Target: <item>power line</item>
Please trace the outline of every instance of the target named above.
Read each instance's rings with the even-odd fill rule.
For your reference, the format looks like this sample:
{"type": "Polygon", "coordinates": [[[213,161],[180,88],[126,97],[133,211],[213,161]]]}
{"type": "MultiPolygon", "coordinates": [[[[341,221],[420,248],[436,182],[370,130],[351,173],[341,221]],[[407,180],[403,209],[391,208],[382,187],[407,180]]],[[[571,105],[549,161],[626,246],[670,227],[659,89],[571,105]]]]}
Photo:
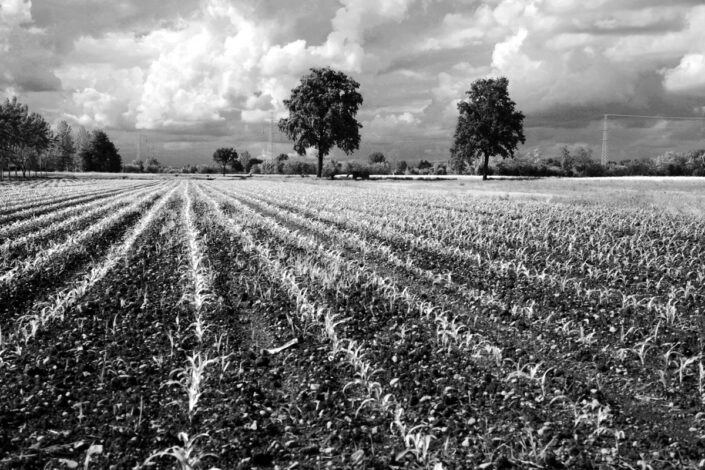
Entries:
{"type": "Polygon", "coordinates": [[[684,120],[705,121],[705,117],[684,117],[662,116],[651,116],[639,115],[617,114],[605,114],[604,117],[617,117],[640,118],[645,119],[668,120],[684,120]]]}
{"type": "Polygon", "coordinates": [[[618,114],[607,113],[603,115],[602,146],[601,163],[606,166],[608,159],[608,147],[609,131],[608,122],[609,118],[622,118],[645,119],[660,120],[665,121],[669,120],[692,121],[701,121],[705,122],[705,117],[694,117],[672,116],[654,116],[640,115],[618,114]]]}

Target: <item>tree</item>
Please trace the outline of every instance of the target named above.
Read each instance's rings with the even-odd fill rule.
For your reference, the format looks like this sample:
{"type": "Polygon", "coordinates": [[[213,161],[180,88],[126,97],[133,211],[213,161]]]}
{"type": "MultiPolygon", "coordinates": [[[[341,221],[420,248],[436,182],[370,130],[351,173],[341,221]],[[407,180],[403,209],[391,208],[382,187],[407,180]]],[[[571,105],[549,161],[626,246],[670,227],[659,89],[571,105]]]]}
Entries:
{"type": "Polygon", "coordinates": [[[79,126],[76,130],[74,139],[76,151],[77,154],[80,154],[84,148],[88,146],[91,140],[91,136],[89,132],[83,126],[79,126]]]}
{"type": "Polygon", "coordinates": [[[14,96],[13,100],[7,99],[0,106],[0,180],[5,165],[14,164],[16,175],[18,166],[22,169],[23,176],[26,176],[26,172],[32,168],[37,169],[42,154],[50,149],[52,135],[50,127],[43,117],[36,113],[29,113],[27,106],[20,103],[14,96]]]}
{"type": "Polygon", "coordinates": [[[408,168],[408,164],[405,160],[401,160],[396,163],[394,173],[398,175],[404,175],[408,168]]]}
{"type": "Polygon", "coordinates": [[[226,173],[226,169],[228,165],[232,166],[234,162],[238,161],[238,155],[237,151],[233,148],[218,148],[213,155],[213,160],[221,166],[223,177],[226,173]]]}
{"type": "Polygon", "coordinates": [[[31,113],[23,118],[20,124],[20,150],[19,154],[23,177],[26,177],[26,171],[33,169],[37,169],[39,162],[40,154],[50,148],[52,135],[50,126],[42,116],[36,113],[31,113]]]}
{"type": "Polygon", "coordinates": [[[277,174],[282,174],[284,173],[285,165],[289,158],[288,154],[282,153],[275,158],[276,170],[277,174]]]}
{"type": "Polygon", "coordinates": [[[250,160],[252,160],[251,153],[250,155],[249,151],[245,150],[240,154],[238,159],[244,171],[249,173],[250,167],[251,167],[250,160]]]}
{"type": "Polygon", "coordinates": [[[262,164],[263,160],[257,158],[253,158],[248,151],[243,151],[239,157],[239,161],[242,165],[243,169],[246,173],[250,173],[255,165],[262,164]]]}
{"type": "Polygon", "coordinates": [[[139,159],[134,159],[131,164],[137,172],[141,173],[144,172],[145,165],[143,160],[139,159]]]}
{"type": "Polygon", "coordinates": [[[560,165],[562,169],[566,174],[570,174],[572,170],[573,164],[572,157],[569,149],[567,146],[563,146],[560,150],[559,161],[560,159],[560,165]]]}
{"type": "Polygon", "coordinates": [[[256,168],[261,164],[263,163],[263,160],[258,158],[251,158],[248,163],[248,165],[245,169],[247,173],[255,172],[256,174],[255,168],[256,168]]]}
{"type": "Polygon", "coordinates": [[[150,157],[145,161],[144,166],[144,171],[148,173],[157,173],[161,172],[162,168],[162,166],[160,162],[155,158],[154,157],[150,157]]]}
{"type": "Polygon", "coordinates": [[[83,171],[114,172],[120,172],[122,165],[122,159],[117,148],[109,138],[106,133],[100,130],[97,130],[93,132],[87,145],[84,145],[79,155],[83,171]]]}
{"type": "Polygon", "coordinates": [[[368,159],[370,164],[374,164],[385,163],[386,161],[384,154],[381,152],[372,152],[368,157],[368,159]]]}
{"type": "Polygon", "coordinates": [[[61,136],[50,129],[49,134],[49,144],[46,149],[39,154],[39,169],[45,172],[50,168],[55,171],[56,171],[61,159],[61,136]]]}
{"type": "Polygon", "coordinates": [[[310,74],[302,77],[300,85],[292,90],[290,99],[283,102],[289,111],[289,117],[279,120],[279,129],[294,141],[294,150],[300,155],[304,155],[307,148],[315,148],[318,153],[317,177],[322,177],[323,160],[336,145],[348,155],[359,148],[361,126],[354,117],[364,100],[358,90],[358,83],[343,73],[327,68],[312,68],[310,74]]]}
{"type": "Polygon", "coordinates": [[[236,158],[230,161],[230,167],[232,172],[239,173],[244,172],[244,168],[241,162],[238,158],[236,158]]]}
{"type": "Polygon", "coordinates": [[[7,99],[0,106],[0,179],[1,181],[5,165],[8,169],[8,177],[10,177],[10,164],[16,162],[18,153],[22,145],[22,122],[28,115],[28,106],[20,103],[15,96],[13,100],[7,99]]]}
{"type": "Polygon", "coordinates": [[[75,167],[74,157],[76,153],[76,148],[72,134],[72,127],[65,121],[60,121],[57,125],[54,134],[57,142],[55,150],[56,152],[54,164],[54,168],[59,171],[70,171],[75,167]]]}
{"type": "MultiPolygon", "coordinates": [[[[516,103],[510,99],[508,92],[508,80],[503,77],[495,79],[480,79],[475,81],[467,93],[467,99],[458,103],[459,115],[454,137],[454,144],[451,150],[451,159],[470,161],[480,158],[484,159],[483,170],[483,180],[487,180],[489,157],[498,155],[504,158],[513,157],[519,143],[524,143],[523,124],[524,116],[522,112],[515,110],[516,103]]],[[[454,167],[458,166],[458,162],[453,162],[454,167]]]]}

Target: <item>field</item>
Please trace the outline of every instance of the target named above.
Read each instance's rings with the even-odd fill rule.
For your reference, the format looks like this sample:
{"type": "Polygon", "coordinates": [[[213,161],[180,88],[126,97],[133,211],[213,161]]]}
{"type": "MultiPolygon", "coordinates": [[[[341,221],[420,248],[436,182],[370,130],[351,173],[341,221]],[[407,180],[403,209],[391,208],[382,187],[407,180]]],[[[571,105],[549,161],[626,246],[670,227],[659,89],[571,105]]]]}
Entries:
{"type": "Polygon", "coordinates": [[[359,182],[300,179],[46,179],[0,187],[0,468],[338,468],[623,469],[700,468],[705,467],[705,225],[702,212],[705,184],[697,180],[539,181],[359,182]]]}

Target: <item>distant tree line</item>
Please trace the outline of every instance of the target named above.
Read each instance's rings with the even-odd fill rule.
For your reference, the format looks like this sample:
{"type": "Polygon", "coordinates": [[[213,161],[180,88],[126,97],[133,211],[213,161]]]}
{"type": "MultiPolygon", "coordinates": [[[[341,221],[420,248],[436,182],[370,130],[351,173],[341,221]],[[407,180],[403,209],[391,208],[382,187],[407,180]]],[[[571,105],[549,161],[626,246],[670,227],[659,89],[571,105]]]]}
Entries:
{"type": "MultiPolygon", "coordinates": [[[[264,161],[260,159],[252,157],[248,151],[244,151],[239,154],[235,148],[222,147],[216,150],[213,155],[213,160],[218,166],[224,176],[228,170],[235,173],[250,173],[254,166],[258,165],[264,161]]],[[[193,173],[197,171],[189,171],[193,173]]]]}
{"type": "MultiPolygon", "coordinates": [[[[547,157],[535,151],[520,155],[511,160],[501,160],[497,159],[489,165],[489,174],[505,176],[545,177],[549,176],[566,177],[632,176],[705,176],[705,149],[683,152],[667,152],[654,158],[644,159],[635,159],[618,162],[611,161],[604,165],[594,159],[592,154],[592,150],[583,146],[563,146],[556,155],[547,157]]],[[[476,169],[467,166],[459,174],[477,174],[476,169]]]]}
{"type": "Polygon", "coordinates": [[[33,172],[60,171],[86,171],[119,172],[123,168],[120,153],[103,130],[98,130],[88,133],[83,127],[79,127],[75,132],[66,121],[61,121],[53,129],[39,113],[29,112],[28,106],[21,103],[15,97],[0,103],[0,181],[4,178],[6,171],[9,178],[13,169],[16,177],[20,171],[24,178],[33,172]]]}
{"type": "Polygon", "coordinates": [[[152,173],[173,172],[175,171],[171,167],[165,166],[154,157],[150,157],[145,160],[139,159],[135,159],[130,163],[122,165],[122,171],[125,173],[152,173]]]}
{"type": "MultiPolygon", "coordinates": [[[[372,175],[423,175],[432,174],[439,175],[447,173],[447,162],[432,163],[423,159],[415,164],[410,164],[405,159],[390,163],[382,152],[376,151],[369,155],[366,162],[354,160],[344,161],[338,161],[331,159],[325,161],[321,170],[321,176],[325,178],[332,178],[336,176],[345,176],[356,179],[367,179],[372,175]]],[[[317,163],[296,157],[291,157],[286,154],[281,154],[270,159],[265,159],[251,168],[251,173],[291,175],[318,175],[317,163]]]]}

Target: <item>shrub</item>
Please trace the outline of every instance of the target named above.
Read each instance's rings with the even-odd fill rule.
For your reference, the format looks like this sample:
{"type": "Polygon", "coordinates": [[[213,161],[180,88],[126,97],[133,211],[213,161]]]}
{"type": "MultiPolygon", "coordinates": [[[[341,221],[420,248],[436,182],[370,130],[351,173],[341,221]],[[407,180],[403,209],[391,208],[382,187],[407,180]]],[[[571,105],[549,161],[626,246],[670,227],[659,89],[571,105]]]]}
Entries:
{"type": "Polygon", "coordinates": [[[332,179],[340,172],[340,164],[332,160],[330,160],[323,165],[321,177],[332,179]]]}
{"type": "Polygon", "coordinates": [[[357,161],[351,161],[346,163],[343,168],[343,172],[354,179],[369,179],[371,173],[370,166],[361,163],[357,161]]]}
{"type": "Polygon", "coordinates": [[[384,175],[388,175],[392,173],[391,167],[387,162],[380,163],[370,164],[367,168],[368,173],[371,174],[384,175]]]}
{"type": "Polygon", "coordinates": [[[215,174],[219,172],[219,169],[215,167],[208,165],[203,164],[199,164],[196,168],[196,172],[200,174],[215,174]]]}
{"type": "Polygon", "coordinates": [[[386,163],[386,159],[383,153],[379,152],[373,152],[368,156],[368,160],[371,165],[377,164],[386,163]]]}

